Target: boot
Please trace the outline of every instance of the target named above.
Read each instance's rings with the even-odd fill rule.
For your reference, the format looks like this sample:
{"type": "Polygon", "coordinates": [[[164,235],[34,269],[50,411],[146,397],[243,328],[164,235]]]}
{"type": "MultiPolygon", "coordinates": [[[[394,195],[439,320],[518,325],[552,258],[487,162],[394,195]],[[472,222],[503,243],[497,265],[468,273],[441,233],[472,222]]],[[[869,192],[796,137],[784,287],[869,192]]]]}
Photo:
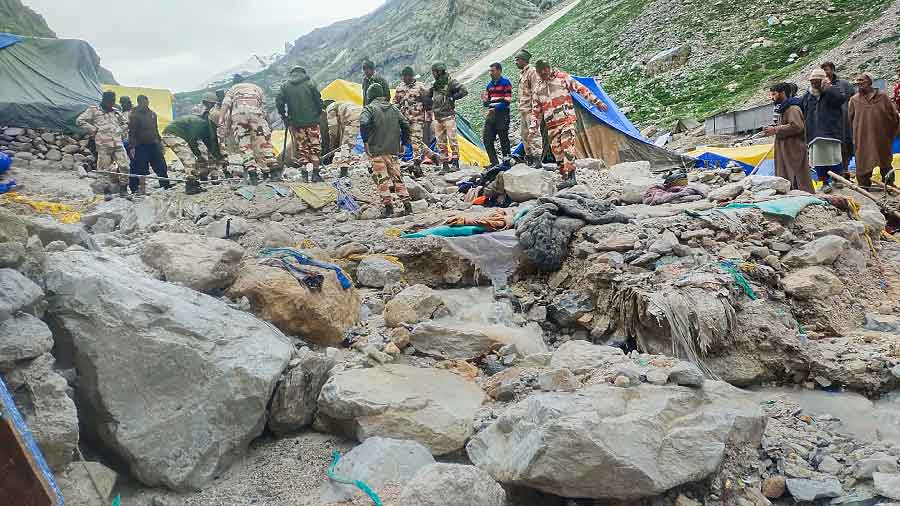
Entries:
{"type": "Polygon", "coordinates": [[[448,174],[453,172],[453,170],[448,162],[444,162],[442,165],[442,170],[441,168],[440,174],[448,174]]]}
{"type": "Polygon", "coordinates": [[[248,172],[249,182],[250,186],[255,186],[259,184],[259,176],[257,171],[256,170],[252,170],[248,172]]]}
{"type": "Polygon", "coordinates": [[[309,183],[310,181],[309,174],[308,170],[304,169],[301,169],[301,181],[304,183],[309,183]]]}
{"type": "Polygon", "coordinates": [[[573,187],[577,184],[575,173],[576,172],[572,171],[564,178],[562,182],[557,185],[557,190],[561,190],[573,187]]]}
{"type": "Polygon", "coordinates": [[[393,216],[393,208],[392,204],[385,204],[381,217],[385,219],[393,216]]]}
{"type": "Polygon", "coordinates": [[[138,189],[137,194],[140,196],[146,196],[147,194],[146,183],[146,179],[144,178],[140,178],[138,186],[138,189]]]}
{"type": "Polygon", "coordinates": [[[215,186],[221,184],[220,177],[217,175],[211,175],[210,178],[211,184],[215,186]]]}
{"type": "Polygon", "coordinates": [[[185,182],[185,195],[194,195],[199,194],[203,192],[203,190],[198,180],[194,179],[187,179],[185,182]]]}
{"type": "Polygon", "coordinates": [[[451,165],[455,168],[453,169],[458,170],[460,169],[460,166],[459,159],[454,159],[451,161],[451,165]]]}
{"type": "Polygon", "coordinates": [[[129,196],[128,190],[128,186],[126,185],[120,185],[122,184],[116,186],[118,186],[118,194],[120,198],[126,198],[126,200],[129,196]]]}
{"type": "Polygon", "coordinates": [[[404,212],[404,216],[413,214],[413,210],[412,205],[410,201],[404,201],[403,204],[404,212]]]}
{"type": "Polygon", "coordinates": [[[283,169],[281,169],[275,168],[270,171],[269,181],[272,182],[282,182],[283,180],[283,169]]]}
{"type": "Polygon", "coordinates": [[[321,176],[320,172],[320,168],[313,168],[311,180],[314,183],[320,183],[324,182],[324,180],[321,176]]]}
{"type": "Polygon", "coordinates": [[[420,159],[416,159],[415,161],[414,159],[413,165],[412,172],[415,177],[418,178],[424,177],[424,175],[423,171],[421,167],[421,163],[422,163],[420,159]]]}
{"type": "Polygon", "coordinates": [[[342,178],[346,178],[350,176],[349,171],[349,167],[340,167],[340,172],[339,177],[342,178]]]}

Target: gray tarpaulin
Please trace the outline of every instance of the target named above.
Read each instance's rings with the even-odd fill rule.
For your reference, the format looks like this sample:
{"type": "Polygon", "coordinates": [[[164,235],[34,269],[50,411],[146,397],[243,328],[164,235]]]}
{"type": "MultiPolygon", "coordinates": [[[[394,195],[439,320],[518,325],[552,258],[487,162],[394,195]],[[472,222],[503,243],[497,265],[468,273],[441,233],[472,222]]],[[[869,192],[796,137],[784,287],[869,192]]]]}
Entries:
{"type": "MultiPolygon", "coordinates": [[[[0,125],[68,131],[75,129],[75,118],[90,105],[97,104],[102,94],[99,78],[99,58],[89,44],[81,40],[17,37],[19,40],[0,48],[0,125]]],[[[0,34],[0,40],[11,42],[9,34],[0,34]]]]}

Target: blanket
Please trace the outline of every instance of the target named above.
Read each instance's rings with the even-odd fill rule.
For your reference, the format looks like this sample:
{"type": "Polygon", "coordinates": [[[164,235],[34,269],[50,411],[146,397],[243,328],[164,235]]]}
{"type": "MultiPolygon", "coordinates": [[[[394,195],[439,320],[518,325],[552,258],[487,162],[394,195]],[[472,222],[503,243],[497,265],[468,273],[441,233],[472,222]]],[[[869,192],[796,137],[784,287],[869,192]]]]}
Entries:
{"type": "Polygon", "coordinates": [[[682,203],[700,200],[707,197],[708,193],[708,186],[698,183],[691,183],[685,186],[671,186],[667,188],[660,185],[651,186],[646,192],[643,198],[643,204],[650,205],[658,205],[668,203],[682,203]]]}

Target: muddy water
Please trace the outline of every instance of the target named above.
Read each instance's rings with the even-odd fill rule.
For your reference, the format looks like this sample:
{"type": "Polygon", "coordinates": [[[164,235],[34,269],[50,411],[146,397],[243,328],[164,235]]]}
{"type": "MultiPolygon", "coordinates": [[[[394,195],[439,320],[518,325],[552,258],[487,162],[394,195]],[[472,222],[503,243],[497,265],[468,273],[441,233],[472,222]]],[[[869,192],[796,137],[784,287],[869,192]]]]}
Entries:
{"type": "Polygon", "coordinates": [[[854,392],[830,392],[787,387],[771,387],[754,391],[761,403],[778,397],[794,401],[806,412],[813,415],[830,415],[840,420],[843,431],[865,441],[887,440],[900,445],[900,393],[894,392],[874,401],[854,392]]]}

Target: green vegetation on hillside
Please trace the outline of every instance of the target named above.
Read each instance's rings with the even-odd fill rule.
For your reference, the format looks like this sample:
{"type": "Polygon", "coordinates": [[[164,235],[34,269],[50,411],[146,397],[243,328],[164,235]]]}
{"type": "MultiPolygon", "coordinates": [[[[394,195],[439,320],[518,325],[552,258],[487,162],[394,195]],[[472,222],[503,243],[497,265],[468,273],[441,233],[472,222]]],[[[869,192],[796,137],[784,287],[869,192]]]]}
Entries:
{"type": "Polygon", "coordinates": [[[28,7],[23,5],[19,0],[0,0],[0,32],[12,33],[21,35],[52,38],[56,37],[55,33],[51,30],[42,16],[38,14],[28,7]]]}

